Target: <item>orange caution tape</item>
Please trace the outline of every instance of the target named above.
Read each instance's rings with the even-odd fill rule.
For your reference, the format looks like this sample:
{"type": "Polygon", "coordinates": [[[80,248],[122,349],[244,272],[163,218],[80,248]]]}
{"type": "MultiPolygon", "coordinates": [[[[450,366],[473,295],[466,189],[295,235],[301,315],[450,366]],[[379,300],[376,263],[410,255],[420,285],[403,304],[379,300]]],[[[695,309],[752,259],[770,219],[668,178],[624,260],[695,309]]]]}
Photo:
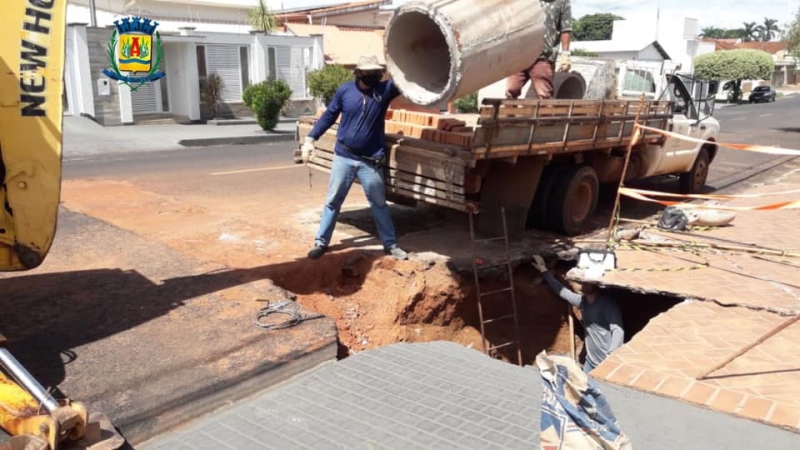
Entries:
{"type": "Polygon", "coordinates": [[[663,130],[642,125],[636,124],[635,126],[645,130],[682,140],[700,143],[707,143],[733,149],[777,155],[800,156],[800,150],[789,149],[766,146],[758,145],[729,143],[708,141],[663,130]]]}
{"type": "MultiPolygon", "coordinates": [[[[666,206],[679,206],[686,209],[705,209],[729,211],[757,211],[772,210],[795,209],[800,209],[800,200],[786,201],[762,206],[746,207],[739,207],[719,205],[706,205],[685,203],[676,201],[668,201],[652,199],[641,194],[634,190],[627,188],[620,188],[620,194],[646,202],[657,203],[666,206]]],[[[661,192],[655,195],[663,195],[661,192]]]]}
{"type": "Polygon", "coordinates": [[[629,192],[633,192],[648,196],[657,196],[679,198],[708,199],[712,200],[717,199],[729,199],[752,198],[756,198],[770,196],[796,194],[800,193],[800,189],[790,190],[791,191],[770,192],[758,194],[738,194],[734,195],[716,194],[680,194],[646,190],[623,187],[621,188],[629,192]]]}

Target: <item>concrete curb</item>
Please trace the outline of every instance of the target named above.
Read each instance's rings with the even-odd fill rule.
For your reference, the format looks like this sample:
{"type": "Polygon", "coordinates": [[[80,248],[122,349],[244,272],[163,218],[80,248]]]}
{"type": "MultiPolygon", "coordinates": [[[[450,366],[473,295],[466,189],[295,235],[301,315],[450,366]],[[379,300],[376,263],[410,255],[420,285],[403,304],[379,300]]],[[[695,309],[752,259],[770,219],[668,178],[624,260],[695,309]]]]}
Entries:
{"type": "Polygon", "coordinates": [[[295,140],[295,132],[290,132],[275,132],[263,135],[239,136],[212,138],[186,139],[179,140],[178,144],[185,147],[202,147],[228,145],[245,145],[263,143],[282,142],[295,140]]]}

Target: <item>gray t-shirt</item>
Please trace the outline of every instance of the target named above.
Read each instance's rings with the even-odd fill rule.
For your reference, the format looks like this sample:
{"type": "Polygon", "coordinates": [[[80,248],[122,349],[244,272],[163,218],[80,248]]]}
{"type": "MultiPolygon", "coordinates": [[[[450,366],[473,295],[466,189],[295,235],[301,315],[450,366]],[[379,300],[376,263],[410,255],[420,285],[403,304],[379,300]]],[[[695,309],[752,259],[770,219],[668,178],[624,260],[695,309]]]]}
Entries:
{"type": "Polygon", "coordinates": [[[592,369],[601,364],[610,353],[620,347],[624,341],[624,331],[621,311],[616,301],[609,297],[601,294],[591,305],[582,295],[573,292],[568,289],[549,273],[545,272],[543,275],[550,288],[564,300],[579,308],[582,314],[582,320],[586,333],[585,347],[587,361],[592,369]]]}

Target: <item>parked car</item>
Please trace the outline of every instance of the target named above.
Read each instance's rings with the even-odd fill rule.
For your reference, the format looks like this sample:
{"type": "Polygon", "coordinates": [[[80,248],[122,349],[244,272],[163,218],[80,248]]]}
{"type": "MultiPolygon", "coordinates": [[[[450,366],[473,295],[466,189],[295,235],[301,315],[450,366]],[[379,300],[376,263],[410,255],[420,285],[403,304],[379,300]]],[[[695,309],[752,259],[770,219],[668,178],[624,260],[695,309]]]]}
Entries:
{"type": "Polygon", "coordinates": [[[776,98],[776,91],[773,86],[769,85],[755,87],[750,94],[749,99],[749,103],[760,102],[774,102],[776,98]]]}

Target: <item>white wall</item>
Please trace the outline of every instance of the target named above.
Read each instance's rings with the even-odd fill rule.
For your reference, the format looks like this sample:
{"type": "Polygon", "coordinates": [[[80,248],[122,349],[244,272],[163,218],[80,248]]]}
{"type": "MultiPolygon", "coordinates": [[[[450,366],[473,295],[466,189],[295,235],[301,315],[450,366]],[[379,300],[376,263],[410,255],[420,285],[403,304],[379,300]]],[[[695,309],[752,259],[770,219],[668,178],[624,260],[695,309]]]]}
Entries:
{"type": "Polygon", "coordinates": [[[682,66],[682,72],[693,72],[693,60],[702,51],[706,51],[696,38],[698,31],[698,20],[678,15],[657,17],[654,13],[651,18],[640,18],[636,20],[618,20],[613,22],[612,40],[622,42],[639,42],[645,39],[658,40],[672,61],[682,66]]]}
{"type": "Polygon", "coordinates": [[[169,104],[172,113],[179,116],[190,116],[188,96],[188,90],[183,86],[187,83],[188,71],[185,65],[185,53],[188,47],[186,43],[175,42],[164,44],[166,75],[162,82],[168,83],[169,104]]]}

